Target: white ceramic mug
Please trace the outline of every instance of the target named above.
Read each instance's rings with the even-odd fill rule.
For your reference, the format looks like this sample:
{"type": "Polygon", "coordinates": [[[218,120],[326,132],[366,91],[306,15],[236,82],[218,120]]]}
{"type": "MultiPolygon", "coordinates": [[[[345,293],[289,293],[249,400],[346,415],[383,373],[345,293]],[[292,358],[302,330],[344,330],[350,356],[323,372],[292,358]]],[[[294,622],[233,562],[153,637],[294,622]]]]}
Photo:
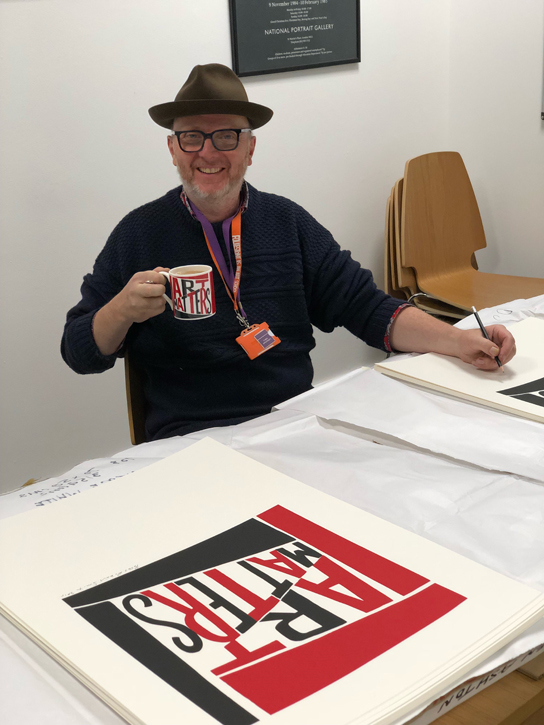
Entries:
{"type": "Polygon", "coordinates": [[[212,316],[216,313],[213,279],[213,271],[211,267],[206,265],[187,265],[174,268],[167,272],[160,272],[170,283],[172,299],[165,293],[164,297],[172,309],[176,318],[182,320],[193,320],[204,319],[212,316]]]}

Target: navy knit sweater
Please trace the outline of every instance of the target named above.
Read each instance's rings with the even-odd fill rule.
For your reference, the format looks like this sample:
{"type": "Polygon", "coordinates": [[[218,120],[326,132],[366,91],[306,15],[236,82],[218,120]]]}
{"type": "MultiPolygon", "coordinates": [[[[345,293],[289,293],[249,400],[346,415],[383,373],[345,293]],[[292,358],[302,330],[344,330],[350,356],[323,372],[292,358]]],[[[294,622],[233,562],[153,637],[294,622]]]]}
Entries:
{"type": "MultiPolygon", "coordinates": [[[[315,345],[311,324],[328,333],[341,325],[372,346],[383,349],[388,323],[401,303],[377,289],[369,271],[361,268],[304,209],[283,197],[260,192],[249,186],[248,206],[242,217],[242,252],[241,301],[251,324],[266,321],[282,343],[251,361],[234,339],[242,332],[222,282],[214,267],[214,281],[217,311],[214,317],[195,321],[176,320],[168,306],[162,314],[131,326],[126,341],[132,360],[144,370],[147,406],[146,428],[148,440],[186,433],[212,426],[236,423],[267,413],[276,404],[311,388],[313,372],[309,352],[315,345]]],[[[97,373],[113,367],[118,355],[102,356],[94,341],[91,322],[95,313],[124,287],[134,273],[159,266],[171,268],[189,264],[212,264],[200,223],[192,217],[180,198],[181,186],[128,214],[114,230],[96,261],[92,274],[84,276],[81,301],[69,311],[62,341],[62,356],[76,373],[97,373]]]]}

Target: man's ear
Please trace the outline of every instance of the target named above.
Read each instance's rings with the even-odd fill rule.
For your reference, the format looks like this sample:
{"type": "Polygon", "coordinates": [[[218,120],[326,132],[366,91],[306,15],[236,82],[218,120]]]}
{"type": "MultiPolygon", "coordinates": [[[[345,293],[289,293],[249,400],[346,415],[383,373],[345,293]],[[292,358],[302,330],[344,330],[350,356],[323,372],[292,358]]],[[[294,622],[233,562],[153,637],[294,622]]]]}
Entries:
{"type": "Polygon", "coordinates": [[[175,136],[169,135],[167,138],[167,143],[172,159],[172,161],[173,165],[177,167],[177,164],[174,152],[173,140],[175,139],[175,136]]]}
{"type": "Polygon", "coordinates": [[[252,165],[252,159],[254,152],[256,144],[256,137],[252,136],[250,140],[249,151],[249,155],[248,166],[252,165]]]}

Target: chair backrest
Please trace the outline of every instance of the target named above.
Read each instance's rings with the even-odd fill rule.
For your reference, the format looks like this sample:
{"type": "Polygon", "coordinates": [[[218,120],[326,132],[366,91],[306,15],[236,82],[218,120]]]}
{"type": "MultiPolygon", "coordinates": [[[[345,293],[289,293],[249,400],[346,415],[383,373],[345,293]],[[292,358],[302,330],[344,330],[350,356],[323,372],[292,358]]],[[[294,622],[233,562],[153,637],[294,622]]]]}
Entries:
{"type": "Polygon", "coordinates": [[[417,293],[418,289],[414,271],[410,268],[403,267],[401,255],[402,233],[402,211],[403,195],[404,179],[402,178],[395,183],[394,190],[394,220],[395,238],[394,242],[396,257],[397,287],[407,289],[410,295],[417,293]]]}
{"type": "Polygon", "coordinates": [[[389,219],[391,203],[391,197],[388,197],[386,205],[385,225],[384,242],[384,291],[389,295],[392,287],[391,271],[389,245],[390,247],[389,230],[389,219]]]}
{"type": "Polygon", "coordinates": [[[126,392],[129,424],[131,441],[133,445],[137,445],[146,441],[145,430],[145,400],[143,382],[143,374],[131,360],[127,350],[124,356],[126,392]]]}
{"type": "Polygon", "coordinates": [[[475,195],[462,158],[457,152],[438,152],[420,156],[406,162],[402,206],[402,229],[401,250],[402,266],[414,268],[419,282],[425,276],[440,276],[470,268],[473,252],[486,246],[485,235],[475,195]]]}
{"type": "Polygon", "coordinates": [[[399,277],[398,270],[396,250],[396,237],[397,233],[396,226],[395,199],[395,187],[393,187],[390,196],[391,202],[389,212],[389,250],[391,274],[392,285],[392,289],[390,293],[393,297],[401,299],[406,299],[407,297],[405,290],[401,289],[398,282],[399,277]]]}
{"type": "Polygon", "coordinates": [[[398,299],[407,299],[409,293],[405,290],[399,288],[397,282],[397,269],[395,245],[395,222],[393,205],[394,197],[394,187],[387,202],[386,219],[386,244],[387,248],[386,257],[386,280],[385,291],[392,296],[398,299]]]}

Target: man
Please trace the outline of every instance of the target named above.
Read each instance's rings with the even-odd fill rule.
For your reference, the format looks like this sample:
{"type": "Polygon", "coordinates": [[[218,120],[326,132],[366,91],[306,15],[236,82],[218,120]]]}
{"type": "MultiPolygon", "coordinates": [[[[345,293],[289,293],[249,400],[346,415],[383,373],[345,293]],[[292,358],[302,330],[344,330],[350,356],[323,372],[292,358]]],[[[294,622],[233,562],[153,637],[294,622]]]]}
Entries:
{"type": "Polygon", "coordinates": [[[147,407],[146,432],[149,440],[190,432],[211,426],[234,424],[269,412],[273,405],[311,388],[313,370],[308,352],[314,347],[312,324],[327,332],[341,325],[371,345],[384,350],[435,352],[455,356],[484,370],[496,369],[495,355],[505,364],[516,353],[512,336],[501,326],[488,327],[489,341],[478,331],[459,331],[376,289],[370,271],[362,269],[306,211],[287,199],[258,191],[243,181],[247,167],[252,163],[256,141],[252,131],[270,121],[272,110],[248,101],[244,86],[229,68],[216,64],[196,66],[173,102],[152,107],[149,112],[154,122],[173,131],[168,138],[168,148],[183,185],[126,216],[115,229],[95,263],[93,273],[84,278],[81,301],[68,314],[61,348],[64,359],[78,374],[106,371],[127,348],[133,361],[144,371],[147,407]],[[177,320],[165,306],[165,277],[159,273],[174,267],[199,264],[212,266],[217,314],[197,321],[177,320]],[[254,360],[249,357],[240,337],[241,329],[266,323],[280,342],[268,347],[254,360]],[[232,245],[233,232],[241,244],[232,245]]]}

